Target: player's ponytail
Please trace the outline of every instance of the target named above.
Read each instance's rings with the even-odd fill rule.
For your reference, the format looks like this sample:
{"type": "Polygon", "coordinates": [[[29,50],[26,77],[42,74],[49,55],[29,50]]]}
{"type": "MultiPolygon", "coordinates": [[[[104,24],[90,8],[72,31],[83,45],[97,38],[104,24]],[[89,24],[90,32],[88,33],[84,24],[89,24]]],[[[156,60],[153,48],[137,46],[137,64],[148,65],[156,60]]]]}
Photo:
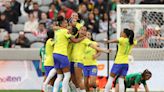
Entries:
{"type": "Polygon", "coordinates": [[[133,45],[134,41],[134,32],[132,30],[128,30],[130,31],[129,40],[130,45],[133,45]]]}
{"type": "Polygon", "coordinates": [[[144,76],[148,76],[151,77],[152,75],[152,73],[147,69],[146,68],[142,74],[143,78],[144,76]]]}
{"type": "Polygon", "coordinates": [[[126,28],[125,30],[124,28],[124,32],[129,39],[130,46],[131,45],[133,45],[134,41],[134,32],[133,31],[126,28]]]}

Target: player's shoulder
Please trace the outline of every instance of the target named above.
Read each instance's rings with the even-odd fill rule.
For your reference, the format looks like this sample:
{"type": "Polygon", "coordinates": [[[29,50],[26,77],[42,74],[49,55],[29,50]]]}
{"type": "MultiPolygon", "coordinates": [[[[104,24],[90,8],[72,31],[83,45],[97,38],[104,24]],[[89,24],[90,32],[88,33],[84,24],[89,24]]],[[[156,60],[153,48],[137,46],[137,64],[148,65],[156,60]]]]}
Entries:
{"type": "Polygon", "coordinates": [[[142,76],[142,74],[140,73],[134,73],[133,77],[134,76],[138,78],[141,78],[142,76]]]}
{"type": "Polygon", "coordinates": [[[49,41],[49,43],[54,41],[54,39],[53,38],[49,38],[47,41],[48,43],[49,41]]]}
{"type": "Polygon", "coordinates": [[[95,41],[90,41],[93,43],[91,44],[97,45],[99,44],[95,41]]]}
{"type": "Polygon", "coordinates": [[[82,41],[85,42],[92,42],[90,39],[86,38],[82,41]]]}
{"type": "Polygon", "coordinates": [[[68,32],[68,29],[64,28],[60,29],[65,32],[68,32]]]}
{"type": "Polygon", "coordinates": [[[121,37],[119,38],[118,39],[119,42],[128,41],[128,38],[121,37]]]}

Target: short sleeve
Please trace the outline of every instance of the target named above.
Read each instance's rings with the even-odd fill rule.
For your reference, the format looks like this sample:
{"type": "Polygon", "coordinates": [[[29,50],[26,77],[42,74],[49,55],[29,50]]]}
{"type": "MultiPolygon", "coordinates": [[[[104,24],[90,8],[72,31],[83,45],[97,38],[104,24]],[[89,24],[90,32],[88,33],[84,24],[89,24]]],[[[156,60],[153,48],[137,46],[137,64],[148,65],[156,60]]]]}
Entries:
{"type": "Polygon", "coordinates": [[[94,42],[90,41],[92,40],[86,39],[84,40],[84,44],[88,46],[94,42]]]}
{"type": "Polygon", "coordinates": [[[124,38],[122,37],[118,39],[120,45],[121,44],[122,44],[124,40],[124,38]]]}
{"type": "Polygon", "coordinates": [[[146,81],[142,81],[142,83],[145,87],[146,84],[147,86],[146,81]]]}
{"type": "Polygon", "coordinates": [[[68,30],[66,28],[64,31],[64,36],[69,39],[72,35],[68,33],[68,30]]]}

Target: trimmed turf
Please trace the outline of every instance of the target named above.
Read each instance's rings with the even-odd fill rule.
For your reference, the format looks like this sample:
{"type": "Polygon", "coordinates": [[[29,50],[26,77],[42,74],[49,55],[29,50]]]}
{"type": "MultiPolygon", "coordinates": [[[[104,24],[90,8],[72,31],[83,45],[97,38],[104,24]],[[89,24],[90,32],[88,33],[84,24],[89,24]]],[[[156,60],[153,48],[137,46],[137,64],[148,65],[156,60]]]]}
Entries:
{"type": "Polygon", "coordinates": [[[0,92],[42,92],[39,90],[0,90],[0,92]]]}

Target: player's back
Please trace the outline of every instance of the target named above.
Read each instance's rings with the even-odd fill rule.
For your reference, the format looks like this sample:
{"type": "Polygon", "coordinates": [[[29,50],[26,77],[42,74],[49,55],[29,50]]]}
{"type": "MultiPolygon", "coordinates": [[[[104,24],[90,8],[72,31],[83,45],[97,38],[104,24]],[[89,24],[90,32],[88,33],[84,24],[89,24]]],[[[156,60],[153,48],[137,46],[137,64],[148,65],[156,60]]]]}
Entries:
{"type": "Polygon", "coordinates": [[[122,37],[118,39],[120,40],[117,41],[119,41],[118,45],[118,49],[115,61],[115,64],[128,64],[128,56],[131,52],[131,51],[135,44],[136,46],[137,42],[138,41],[134,41],[134,44],[132,45],[130,45],[129,40],[130,39],[122,37]]]}
{"type": "Polygon", "coordinates": [[[46,50],[45,49],[46,53],[46,57],[44,65],[49,66],[53,66],[54,64],[53,57],[52,53],[53,55],[54,44],[54,40],[51,38],[47,40],[45,48],[46,50]]]}
{"type": "Polygon", "coordinates": [[[69,39],[71,36],[71,34],[69,34],[67,29],[63,28],[60,29],[55,32],[55,43],[53,53],[61,54],[67,56],[68,53],[67,52],[68,42],[69,44],[69,39]]]}
{"type": "Polygon", "coordinates": [[[142,77],[142,74],[140,73],[132,73],[134,74],[130,74],[126,76],[126,85],[130,87],[131,86],[135,84],[136,83],[140,84],[139,83],[143,81],[141,81],[142,77]]]}

